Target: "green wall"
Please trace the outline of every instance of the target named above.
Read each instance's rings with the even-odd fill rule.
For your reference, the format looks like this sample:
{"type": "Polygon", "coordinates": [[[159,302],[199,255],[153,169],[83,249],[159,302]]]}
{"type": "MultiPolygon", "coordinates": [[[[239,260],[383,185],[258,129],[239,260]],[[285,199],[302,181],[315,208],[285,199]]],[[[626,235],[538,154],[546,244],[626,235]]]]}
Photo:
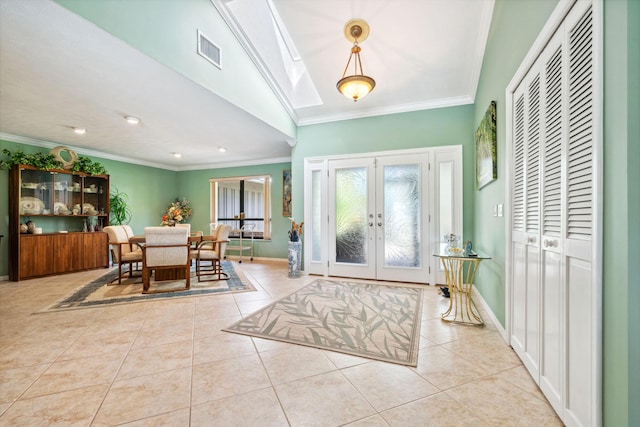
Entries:
{"type": "Polygon", "coordinates": [[[289,162],[256,166],[247,166],[217,169],[179,172],[179,184],[180,198],[185,197],[192,202],[194,209],[193,217],[189,221],[192,225],[192,230],[201,230],[208,233],[210,220],[210,188],[209,179],[214,178],[237,177],[243,176],[264,175],[271,176],[272,239],[268,241],[257,240],[254,245],[254,257],[287,258],[287,251],[288,231],[291,225],[288,217],[282,217],[282,180],[283,170],[292,168],[289,162]]]}
{"type": "Polygon", "coordinates": [[[506,156],[506,111],[505,90],[544,25],[558,2],[557,0],[538,0],[502,1],[498,0],[495,5],[491,28],[487,42],[476,98],[474,114],[475,128],[479,124],[492,100],[496,101],[497,119],[498,163],[498,179],[475,193],[475,208],[473,215],[475,223],[473,239],[474,245],[483,253],[492,255],[491,263],[483,263],[476,280],[477,287],[501,324],[505,326],[505,252],[506,230],[505,217],[493,217],[494,205],[505,203],[506,174],[508,163],[506,156]]]}
{"type": "Polygon", "coordinates": [[[59,4],[92,22],[162,64],[172,69],[291,137],[295,138],[295,124],[224,21],[210,0],[55,0],[59,4]],[[218,68],[197,54],[197,33],[198,29],[221,49],[222,69],[218,68]]]}
{"type": "Polygon", "coordinates": [[[473,190],[474,186],[473,171],[473,154],[474,146],[472,126],[473,114],[473,105],[462,106],[404,113],[304,126],[298,129],[298,142],[292,151],[293,205],[293,213],[296,218],[302,218],[304,211],[303,199],[304,159],[310,157],[383,151],[454,145],[463,145],[463,204],[464,212],[463,225],[465,238],[473,235],[473,190]]]}
{"type": "Polygon", "coordinates": [[[604,207],[604,221],[603,324],[603,388],[605,425],[640,425],[640,334],[637,329],[640,324],[640,292],[639,288],[640,230],[640,143],[637,138],[640,133],[640,91],[638,83],[640,72],[640,3],[636,0],[612,0],[604,2],[604,207]]]}

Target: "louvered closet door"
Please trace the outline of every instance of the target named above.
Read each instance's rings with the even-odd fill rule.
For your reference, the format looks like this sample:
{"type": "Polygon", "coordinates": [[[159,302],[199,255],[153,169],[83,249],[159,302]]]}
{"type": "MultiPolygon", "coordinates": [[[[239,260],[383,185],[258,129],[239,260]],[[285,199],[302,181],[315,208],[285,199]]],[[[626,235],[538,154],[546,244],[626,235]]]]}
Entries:
{"type": "Polygon", "coordinates": [[[566,361],[567,373],[566,417],[562,419],[568,425],[594,425],[599,422],[596,412],[598,397],[597,387],[598,358],[597,354],[599,321],[597,306],[598,294],[593,278],[593,247],[595,204],[594,168],[595,108],[595,54],[593,9],[590,5],[586,10],[572,10],[566,21],[568,32],[568,124],[566,146],[567,169],[565,176],[566,208],[564,242],[564,259],[567,291],[566,317],[567,349],[566,361]]]}
{"type": "Polygon", "coordinates": [[[563,194],[563,140],[566,136],[566,126],[564,117],[566,117],[566,79],[562,73],[566,69],[562,43],[564,35],[557,31],[542,56],[543,108],[542,118],[544,125],[543,130],[541,180],[541,264],[542,268],[540,285],[542,306],[541,317],[541,353],[539,385],[557,412],[561,413],[563,409],[564,383],[563,375],[564,353],[564,319],[565,289],[562,270],[563,194]]]}
{"type": "Polygon", "coordinates": [[[599,85],[595,69],[594,14],[591,1],[577,1],[512,94],[512,175],[511,308],[511,344],[564,423],[569,426],[599,425],[600,402],[599,395],[599,292],[594,279],[594,267],[597,257],[594,247],[597,187],[594,183],[596,136],[596,89],[599,85]]]}
{"type": "Polygon", "coordinates": [[[515,94],[514,113],[514,148],[513,153],[514,175],[512,195],[513,206],[512,227],[512,251],[513,255],[512,284],[513,311],[512,318],[512,346],[533,376],[538,376],[540,355],[540,289],[539,284],[540,230],[540,74],[540,64],[534,66],[528,77],[524,80],[515,94]]]}

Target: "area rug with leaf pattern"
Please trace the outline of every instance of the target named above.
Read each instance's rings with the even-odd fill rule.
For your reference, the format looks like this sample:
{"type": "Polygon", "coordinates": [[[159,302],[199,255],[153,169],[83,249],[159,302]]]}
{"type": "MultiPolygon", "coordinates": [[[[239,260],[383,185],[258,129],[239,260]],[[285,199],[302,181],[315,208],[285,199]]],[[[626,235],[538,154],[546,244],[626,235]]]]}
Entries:
{"type": "MultiPolygon", "coordinates": [[[[229,275],[229,280],[215,280],[198,282],[192,267],[189,290],[148,294],[142,294],[142,286],[140,272],[135,272],[133,278],[126,277],[121,284],[111,284],[112,281],[118,277],[118,269],[113,269],[104,275],[80,287],[53,304],[42,309],[38,313],[85,308],[90,308],[110,305],[166,299],[228,293],[255,291],[256,289],[249,278],[245,275],[237,263],[229,261],[222,261],[222,269],[229,275]]],[[[185,281],[168,281],[152,283],[152,288],[170,290],[184,287],[185,281]]]]}
{"type": "Polygon", "coordinates": [[[383,361],[412,366],[417,366],[422,302],[422,289],[418,287],[332,281],[320,279],[273,303],[229,326],[224,331],[308,346],[383,361]]]}

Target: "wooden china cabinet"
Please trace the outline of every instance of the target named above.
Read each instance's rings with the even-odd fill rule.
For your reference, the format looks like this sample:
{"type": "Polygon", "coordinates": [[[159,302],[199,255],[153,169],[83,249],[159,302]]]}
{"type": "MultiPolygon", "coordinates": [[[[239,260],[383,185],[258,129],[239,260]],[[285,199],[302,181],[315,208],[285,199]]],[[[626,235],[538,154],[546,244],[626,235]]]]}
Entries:
{"type": "Polygon", "coordinates": [[[109,224],[109,196],[110,192],[108,175],[91,175],[63,170],[42,170],[28,165],[16,165],[10,170],[9,191],[9,276],[11,280],[17,281],[29,278],[108,267],[108,236],[100,230],[109,224]]]}

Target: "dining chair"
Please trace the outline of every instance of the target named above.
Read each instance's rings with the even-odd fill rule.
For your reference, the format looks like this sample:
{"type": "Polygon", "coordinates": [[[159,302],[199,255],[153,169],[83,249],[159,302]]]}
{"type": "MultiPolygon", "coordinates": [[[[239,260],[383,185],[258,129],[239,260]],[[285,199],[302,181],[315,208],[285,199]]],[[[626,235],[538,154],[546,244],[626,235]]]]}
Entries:
{"type": "Polygon", "coordinates": [[[190,289],[190,254],[189,229],[185,227],[145,227],[145,243],[142,250],[143,254],[143,294],[151,293],[170,292],[190,289]],[[170,289],[150,290],[151,280],[151,272],[155,271],[157,276],[159,270],[171,270],[175,271],[177,277],[184,278],[186,283],[184,288],[170,289]]]}
{"type": "MultiPolygon", "coordinates": [[[[112,263],[118,264],[118,284],[122,284],[122,268],[123,264],[128,264],[128,269],[129,277],[132,277],[134,271],[139,271],[139,264],[142,260],[143,255],[142,251],[139,247],[134,249],[134,245],[129,242],[129,237],[126,228],[123,226],[106,226],[103,229],[108,235],[112,258],[112,263]],[[133,264],[135,264],[135,270],[134,269],[133,264]]],[[[109,284],[114,284],[115,279],[109,284]]]]}
{"type": "Polygon", "coordinates": [[[229,239],[229,234],[232,228],[229,224],[219,224],[215,229],[210,240],[204,240],[198,244],[197,248],[191,251],[191,256],[196,262],[196,276],[199,282],[203,280],[202,277],[211,276],[217,276],[217,280],[228,280],[228,274],[222,271],[221,261],[224,257],[225,250],[229,239]],[[203,265],[203,262],[209,262],[211,265],[203,265]]]}

